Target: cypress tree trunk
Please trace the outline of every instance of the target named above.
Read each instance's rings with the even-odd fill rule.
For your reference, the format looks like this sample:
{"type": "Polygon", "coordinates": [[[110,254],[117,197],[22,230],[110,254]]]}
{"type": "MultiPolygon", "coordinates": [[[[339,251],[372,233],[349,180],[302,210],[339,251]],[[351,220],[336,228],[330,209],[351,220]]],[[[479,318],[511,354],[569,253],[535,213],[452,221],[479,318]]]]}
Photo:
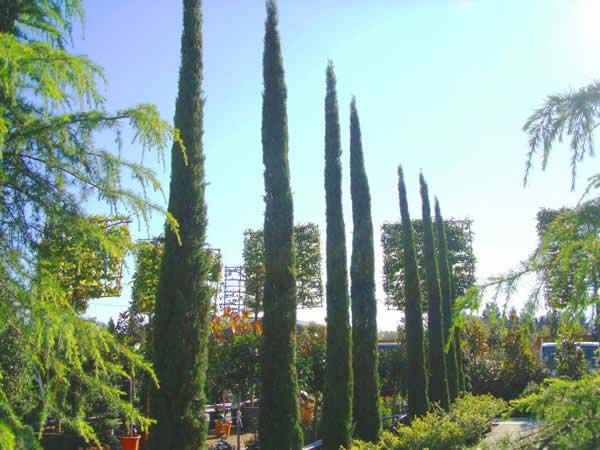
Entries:
{"type": "Polygon", "coordinates": [[[438,262],[442,300],[443,320],[444,318],[443,327],[446,356],[449,394],[452,402],[457,398],[459,390],[458,385],[458,370],[454,337],[451,333],[453,319],[452,302],[452,295],[450,277],[450,270],[448,258],[447,238],[446,234],[445,225],[440,210],[438,199],[436,197],[435,202],[435,218],[438,249],[438,262]]]}
{"type": "Polygon", "coordinates": [[[174,123],[185,146],[185,158],[179,143],[173,143],[168,211],[178,220],[180,241],[169,225],[165,230],[165,244],[157,292],[153,337],[155,370],[160,382],[160,388],[153,393],[152,409],[157,422],[151,433],[151,448],[155,450],[199,449],[204,446],[207,426],[204,413],[205,397],[204,391],[207,359],[208,314],[210,309],[212,292],[208,284],[210,261],[205,245],[207,221],[207,208],[205,202],[204,157],[202,143],[203,125],[202,66],[201,0],[183,0],[183,29],[181,43],[181,65],[179,75],[179,91],[176,103],[174,123]]]}
{"type": "Polygon", "coordinates": [[[449,410],[449,404],[448,381],[446,369],[446,360],[444,351],[443,322],[439,276],[438,266],[436,258],[432,219],[427,184],[422,174],[420,174],[420,190],[422,202],[423,237],[423,253],[428,301],[429,366],[430,370],[429,387],[429,397],[432,402],[437,402],[445,410],[449,410]]]}
{"type": "Polygon", "coordinates": [[[325,100],[325,180],[326,202],[326,252],[327,284],[326,288],[327,312],[326,384],[324,395],[323,418],[323,449],[328,450],[338,450],[340,446],[350,449],[352,428],[352,399],[353,391],[351,335],[349,320],[349,302],[346,245],[341,192],[341,145],[336,83],[333,65],[330,61],[326,71],[327,89],[325,100]]]}
{"type": "Polygon", "coordinates": [[[264,226],[265,266],[263,332],[263,342],[261,356],[262,395],[260,401],[259,433],[261,448],[298,450],[302,448],[302,432],[300,426],[297,377],[295,363],[296,304],[295,253],[293,227],[293,205],[289,174],[286,100],[287,96],[279,35],[277,28],[278,22],[277,9],[274,1],[269,0],[266,4],[267,14],[265,29],[263,64],[264,87],[262,113],[262,136],[266,208],[264,226]]]}
{"type": "Polygon", "coordinates": [[[407,374],[408,413],[410,417],[425,415],[429,409],[428,387],[427,374],[425,363],[423,327],[422,316],[422,297],[420,289],[413,230],[409,215],[406,191],[402,167],[398,166],[398,186],[401,217],[403,255],[405,276],[404,280],[405,288],[405,324],[407,344],[407,357],[408,361],[407,374]]]}
{"type": "Polygon", "coordinates": [[[371,201],[368,180],[365,170],[360,125],[354,97],[351,102],[350,123],[350,167],[353,225],[353,234],[351,266],[352,337],[354,386],[353,413],[356,437],[366,442],[377,442],[381,429],[381,417],[379,407],[377,327],[377,308],[375,290],[373,227],[371,212],[371,201]]]}

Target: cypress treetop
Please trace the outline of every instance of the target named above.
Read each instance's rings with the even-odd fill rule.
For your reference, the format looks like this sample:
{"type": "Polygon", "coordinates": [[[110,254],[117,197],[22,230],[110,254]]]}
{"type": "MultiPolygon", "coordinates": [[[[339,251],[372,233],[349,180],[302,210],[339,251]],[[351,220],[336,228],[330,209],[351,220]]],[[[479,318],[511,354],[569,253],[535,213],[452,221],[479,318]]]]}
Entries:
{"type": "Polygon", "coordinates": [[[448,410],[449,406],[448,380],[446,370],[446,362],[444,350],[443,321],[438,266],[436,258],[432,218],[429,200],[428,187],[423,175],[421,173],[419,178],[422,203],[422,214],[424,237],[423,244],[426,285],[428,305],[429,362],[430,373],[429,384],[429,397],[432,402],[437,402],[443,409],[448,410]]]}
{"type": "Polygon", "coordinates": [[[423,323],[422,312],[422,297],[420,289],[417,263],[413,232],[408,207],[407,196],[402,167],[398,166],[398,185],[401,220],[403,235],[402,239],[405,274],[404,282],[406,299],[405,304],[405,327],[406,331],[408,364],[407,373],[408,413],[410,417],[421,416],[427,413],[429,409],[428,386],[428,380],[425,362],[423,323]]]}
{"type": "Polygon", "coordinates": [[[261,355],[261,371],[262,391],[259,424],[259,435],[262,448],[300,450],[302,446],[302,435],[298,400],[299,395],[295,362],[296,332],[296,298],[295,255],[293,224],[293,205],[288,162],[288,139],[286,101],[287,97],[279,34],[277,8],[274,1],[268,0],[266,4],[267,16],[265,27],[263,62],[263,76],[264,84],[262,114],[262,138],[265,191],[264,247],[265,251],[265,275],[263,305],[263,341],[261,355]]]}
{"type": "Polygon", "coordinates": [[[204,446],[207,426],[204,411],[205,397],[204,388],[206,375],[208,320],[212,293],[208,283],[210,259],[205,247],[207,220],[207,208],[205,202],[204,157],[202,142],[203,126],[202,65],[201,0],[183,0],[183,29],[181,43],[181,65],[179,75],[179,89],[175,111],[175,125],[185,146],[185,155],[177,141],[172,148],[171,177],[168,210],[179,222],[179,240],[170,226],[165,228],[165,244],[156,299],[153,340],[155,369],[161,385],[154,395],[151,409],[157,422],[152,431],[150,445],[153,450],[199,449],[204,446]]]}
{"type": "Polygon", "coordinates": [[[323,446],[325,450],[339,450],[340,446],[350,449],[352,437],[352,405],[353,385],[351,337],[349,307],[347,260],[341,189],[341,145],[336,82],[333,64],[329,62],[326,72],[325,122],[325,180],[326,202],[326,253],[327,283],[326,288],[327,310],[327,350],[326,383],[324,395],[323,418],[323,446]]]}
{"type": "Polygon", "coordinates": [[[375,291],[374,247],[373,236],[373,226],[371,214],[371,201],[368,180],[365,169],[359,118],[354,97],[350,106],[350,168],[353,226],[353,234],[351,264],[351,287],[353,356],[354,386],[353,413],[356,438],[369,442],[377,442],[381,429],[381,416],[379,406],[378,366],[377,327],[377,309],[375,291]]]}

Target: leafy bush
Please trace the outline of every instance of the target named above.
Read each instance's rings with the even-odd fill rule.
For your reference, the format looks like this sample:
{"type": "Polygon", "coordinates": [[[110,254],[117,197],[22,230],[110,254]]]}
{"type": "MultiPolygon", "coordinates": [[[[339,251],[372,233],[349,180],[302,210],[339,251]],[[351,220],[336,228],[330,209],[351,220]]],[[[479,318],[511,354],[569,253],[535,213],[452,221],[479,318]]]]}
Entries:
{"type": "Polygon", "coordinates": [[[557,374],[559,377],[568,378],[572,380],[579,380],[589,371],[589,365],[585,358],[583,350],[572,339],[563,339],[557,347],[555,355],[557,367],[557,374]]]}
{"type": "Polygon", "coordinates": [[[547,379],[547,385],[538,392],[521,399],[511,402],[514,407],[529,412],[537,418],[543,420],[543,424],[531,444],[531,448],[564,449],[564,448],[583,449],[599,448],[600,442],[600,389],[600,375],[593,378],[587,377],[577,381],[573,381],[561,379],[547,379]]]}
{"type": "Polygon", "coordinates": [[[489,395],[476,396],[468,394],[457,399],[451,411],[447,413],[440,409],[435,410],[422,417],[414,419],[410,425],[400,425],[396,430],[396,435],[389,432],[384,432],[379,444],[370,444],[358,441],[353,445],[353,450],[393,450],[416,449],[445,450],[461,448],[465,445],[472,444],[478,441],[483,433],[490,427],[492,419],[501,413],[506,409],[506,402],[489,395]]]}

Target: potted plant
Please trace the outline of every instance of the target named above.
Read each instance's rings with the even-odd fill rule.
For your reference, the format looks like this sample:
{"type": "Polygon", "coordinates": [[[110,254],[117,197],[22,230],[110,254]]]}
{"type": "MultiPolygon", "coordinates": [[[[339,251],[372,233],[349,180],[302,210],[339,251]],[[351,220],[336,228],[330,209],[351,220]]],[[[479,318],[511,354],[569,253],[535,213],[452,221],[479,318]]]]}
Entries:
{"type": "MultiPolygon", "coordinates": [[[[132,415],[126,420],[126,425],[128,429],[129,434],[118,436],[123,450],[138,450],[141,437],[141,434],[134,434],[134,425],[132,415]]],[[[133,369],[129,381],[129,387],[130,413],[133,411],[133,398],[134,376],[133,369]]]]}

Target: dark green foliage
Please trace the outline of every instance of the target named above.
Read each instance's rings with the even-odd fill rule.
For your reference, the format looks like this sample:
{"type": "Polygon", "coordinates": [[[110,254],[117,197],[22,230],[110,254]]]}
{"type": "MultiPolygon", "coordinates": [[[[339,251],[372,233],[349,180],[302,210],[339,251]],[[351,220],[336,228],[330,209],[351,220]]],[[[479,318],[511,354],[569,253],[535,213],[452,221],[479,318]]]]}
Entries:
{"type": "MultiPolygon", "coordinates": [[[[322,270],[320,231],[318,225],[313,223],[294,225],[294,232],[296,256],[295,266],[296,276],[297,306],[303,308],[312,308],[321,306],[323,297],[322,270]]],[[[264,291],[264,236],[262,230],[245,229],[244,233],[243,256],[244,264],[245,286],[246,295],[244,301],[244,307],[256,314],[262,311],[262,306],[264,291]]]]}
{"type": "Polygon", "coordinates": [[[531,337],[528,329],[524,324],[519,322],[516,312],[512,312],[509,316],[506,323],[506,328],[501,339],[501,348],[503,352],[502,359],[502,367],[500,372],[500,376],[504,392],[500,392],[500,396],[508,400],[516,398],[525,388],[530,381],[541,381],[540,361],[538,356],[532,352],[531,337]]]}
{"type": "Polygon", "coordinates": [[[586,359],[583,350],[578,346],[576,342],[568,338],[564,338],[557,347],[555,355],[557,369],[556,374],[560,377],[567,378],[573,380],[579,380],[589,372],[589,364],[586,359]]]}
{"type": "Polygon", "coordinates": [[[458,364],[455,345],[454,333],[452,330],[453,313],[452,308],[452,295],[450,277],[450,269],[448,259],[448,253],[446,231],[444,222],[437,197],[435,200],[435,221],[437,244],[438,242],[437,252],[440,288],[442,299],[443,327],[444,339],[446,355],[446,367],[448,379],[448,389],[451,403],[457,398],[459,390],[458,369],[458,364]]]}
{"type": "Polygon", "coordinates": [[[0,326],[0,374],[2,374],[0,381],[1,392],[6,393],[6,399],[11,405],[17,415],[24,416],[30,412],[33,407],[38,406],[37,402],[35,401],[34,368],[29,355],[27,353],[28,349],[26,340],[19,329],[10,324],[5,328],[0,326]]]}
{"type": "Polygon", "coordinates": [[[429,381],[429,396],[431,401],[438,403],[445,410],[449,410],[449,401],[448,380],[446,370],[446,360],[444,350],[445,346],[439,274],[435,246],[433,229],[427,184],[422,174],[420,174],[420,190],[422,202],[423,237],[423,256],[427,289],[428,311],[429,359],[430,376],[429,381]]]}
{"type": "Polygon", "coordinates": [[[347,448],[351,447],[353,378],[352,367],[352,346],[350,325],[346,244],[341,192],[341,146],[338,105],[334,69],[331,61],[327,68],[327,90],[325,100],[325,171],[326,215],[327,227],[326,231],[327,303],[327,365],[323,415],[323,445],[325,450],[338,450],[340,446],[347,448]]]}
{"type": "Polygon", "coordinates": [[[378,377],[377,310],[375,291],[375,281],[373,227],[371,213],[371,201],[368,181],[365,169],[359,119],[354,97],[351,102],[350,121],[350,169],[353,223],[353,233],[351,267],[352,337],[354,384],[353,413],[355,428],[355,436],[364,441],[377,442],[381,429],[381,418],[379,406],[378,377]]]}
{"type": "MultiPolygon", "coordinates": [[[[475,265],[476,261],[472,247],[473,235],[471,229],[472,221],[468,219],[460,220],[448,219],[444,221],[446,228],[449,266],[454,273],[456,284],[456,296],[462,296],[475,282],[475,265]]],[[[400,223],[384,223],[381,228],[381,242],[383,250],[384,262],[383,270],[384,274],[383,286],[386,294],[386,302],[388,306],[395,308],[403,308],[404,296],[404,280],[402,246],[402,229],[400,223]]],[[[425,270],[423,256],[423,223],[421,219],[413,219],[412,223],[415,240],[420,279],[422,292],[426,295],[427,291],[425,281],[425,270]]],[[[438,245],[436,240],[436,249],[438,245]]]]}
{"type": "Polygon", "coordinates": [[[458,380],[458,388],[459,392],[463,392],[467,390],[464,367],[464,359],[461,340],[461,333],[459,328],[454,328],[454,339],[455,357],[457,362],[458,380]]]}
{"type": "Polygon", "coordinates": [[[398,166],[398,185],[402,232],[402,244],[404,263],[404,290],[406,294],[405,308],[405,324],[407,343],[408,367],[407,383],[408,397],[408,412],[411,417],[422,416],[429,410],[428,385],[427,374],[425,362],[422,311],[422,301],[413,232],[409,214],[406,190],[402,168],[398,166]]]}
{"type": "Polygon", "coordinates": [[[261,356],[262,374],[262,396],[260,402],[259,435],[262,448],[298,450],[302,448],[302,434],[300,423],[297,376],[295,364],[296,330],[296,297],[295,258],[293,219],[293,205],[289,174],[286,100],[287,96],[279,35],[277,28],[278,20],[276,3],[271,0],[266,2],[267,16],[265,27],[263,62],[264,86],[262,112],[262,136],[266,206],[264,228],[265,266],[263,333],[263,344],[261,356]]]}
{"type": "Polygon", "coordinates": [[[211,268],[211,260],[206,247],[207,208],[205,202],[205,176],[202,140],[203,128],[202,67],[201,0],[183,0],[183,29],[181,43],[181,64],[179,76],[179,89],[175,112],[175,126],[180,132],[185,148],[183,153],[180,143],[175,142],[172,148],[171,179],[168,211],[179,221],[179,236],[168,225],[165,230],[165,242],[155,306],[153,337],[155,368],[161,387],[153,395],[152,410],[157,422],[151,434],[151,449],[158,450],[197,449],[203,447],[206,438],[207,426],[204,413],[207,354],[208,316],[211,304],[211,290],[208,279],[211,268]]]}
{"type": "MultiPolygon", "coordinates": [[[[461,337],[461,328],[457,326],[454,327],[454,345],[457,363],[458,379],[458,387],[459,393],[467,390],[464,367],[464,358],[461,337]]],[[[451,305],[454,311],[457,296],[455,288],[455,279],[451,268],[450,273],[450,281],[452,305],[451,305]]]]}

